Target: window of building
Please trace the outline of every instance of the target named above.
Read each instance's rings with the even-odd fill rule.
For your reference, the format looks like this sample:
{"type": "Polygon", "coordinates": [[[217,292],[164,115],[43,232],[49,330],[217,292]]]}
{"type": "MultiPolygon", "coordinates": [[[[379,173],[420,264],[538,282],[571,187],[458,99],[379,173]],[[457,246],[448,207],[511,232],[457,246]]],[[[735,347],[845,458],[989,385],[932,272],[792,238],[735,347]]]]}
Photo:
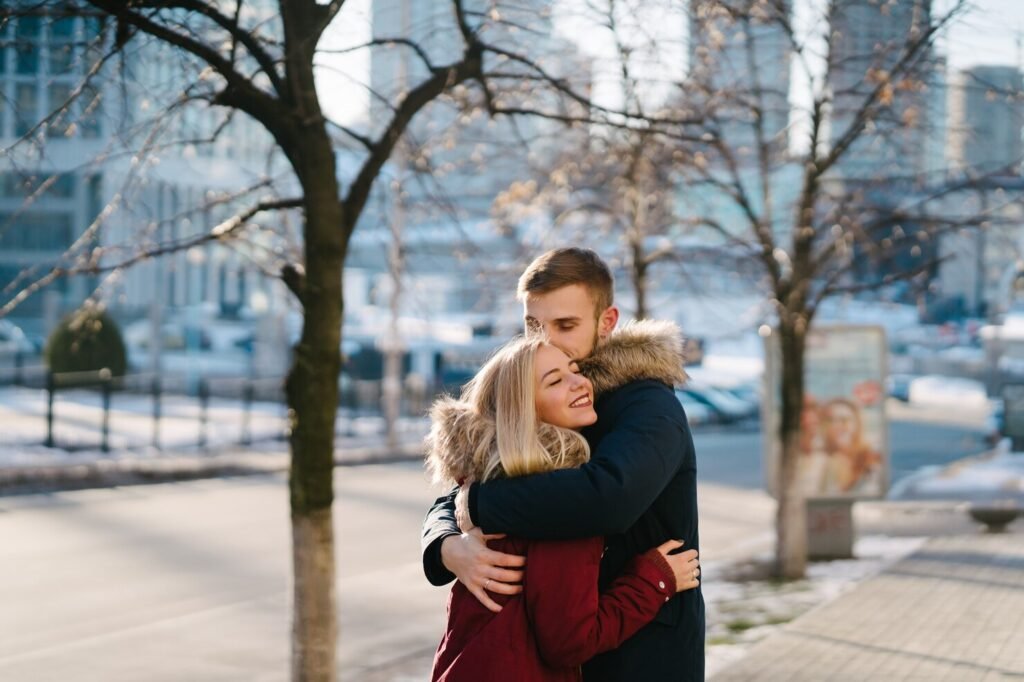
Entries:
{"type": "Polygon", "coordinates": [[[46,109],[47,114],[52,113],[53,117],[48,125],[47,134],[53,137],[66,137],[71,133],[73,117],[71,111],[73,103],[69,101],[72,89],[69,84],[59,83],[53,83],[48,88],[48,101],[46,109]]]}
{"type": "Polygon", "coordinates": [[[14,135],[19,137],[27,134],[39,121],[37,110],[38,99],[36,82],[20,83],[16,84],[14,117],[15,121],[14,135]]]}
{"type": "Polygon", "coordinates": [[[101,93],[95,86],[87,84],[83,86],[81,94],[78,99],[81,112],[79,123],[82,136],[86,138],[94,138],[99,137],[101,130],[100,120],[101,104],[101,93]]]}
{"type": "Polygon", "coordinates": [[[40,176],[28,175],[21,173],[8,172],[0,174],[0,198],[13,198],[22,199],[35,193],[43,183],[49,183],[45,195],[52,198],[65,199],[73,198],[74,193],[75,176],[71,174],[63,174],[56,177],[46,175],[40,176]]]}
{"type": "Polygon", "coordinates": [[[42,212],[27,211],[19,214],[0,213],[0,250],[49,251],[64,251],[72,244],[72,214],[68,212],[42,212]]]}
{"type": "Polygon", "coordinates": [[[49,74],[54,75],[62,75],[71,73],[74,61],[74,39],[75,19],[72,17],[52,18],[49,25],[50,34],[49,45],[49,74]]]}
{"type": "Polygon", "coordinates": [[[39,69],[40,41],[40,33],[41,21],[39,17],[31,16],[18,18],[15,28],[16,72],[23,75],[36,75],[39,69]]]}

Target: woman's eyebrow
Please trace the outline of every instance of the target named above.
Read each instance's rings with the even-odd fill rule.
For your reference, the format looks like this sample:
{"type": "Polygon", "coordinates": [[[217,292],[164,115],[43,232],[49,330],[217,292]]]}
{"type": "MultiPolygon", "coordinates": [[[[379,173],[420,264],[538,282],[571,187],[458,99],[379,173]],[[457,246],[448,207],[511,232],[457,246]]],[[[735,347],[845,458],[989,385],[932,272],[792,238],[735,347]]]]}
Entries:
{"type": "Polygon", "coordinates": [[[553,373],[561,371],[560,370],[560,368],[553,368],[545,373],[541,378],[541,381],[544,381],[547,377],[549,375],[553,373]]]}

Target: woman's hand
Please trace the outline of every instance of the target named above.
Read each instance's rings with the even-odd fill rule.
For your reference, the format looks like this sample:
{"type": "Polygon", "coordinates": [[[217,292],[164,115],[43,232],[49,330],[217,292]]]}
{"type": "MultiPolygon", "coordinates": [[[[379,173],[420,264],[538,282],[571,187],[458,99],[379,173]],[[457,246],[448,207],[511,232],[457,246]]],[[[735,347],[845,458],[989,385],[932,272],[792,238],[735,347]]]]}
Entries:
{"type": "Polygon", "coordinates": [[[676,554],[669,553],[683,546],[683,541],[670,540],[657,547],[657,551],[662,555],[674,573],[677,592],[693,589],[699,586],[700,567],[697,550],[689,550],[676,554]]]}

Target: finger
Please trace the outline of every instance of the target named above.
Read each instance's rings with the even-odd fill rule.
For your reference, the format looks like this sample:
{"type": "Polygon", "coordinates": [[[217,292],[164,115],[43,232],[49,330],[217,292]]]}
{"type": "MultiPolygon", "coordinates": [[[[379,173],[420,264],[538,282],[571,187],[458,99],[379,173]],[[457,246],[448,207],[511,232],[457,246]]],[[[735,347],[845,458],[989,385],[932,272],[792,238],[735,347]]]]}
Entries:
{"type": "Polygon", "coordinates": [[[507,554],[493,550],[489,550],[481,555],[481,559],[491,566],[515,568],[525,566],[526,560],[525,556],[507,554]]]}
{"type": "Polygon", "coordinates": [[[674,556],[680,557],[687,561],[695,560],[699,558],[697,550],[690,549],[675,555],[674,556]]]}
{"type": "Polygon", "coordinates": [[[492,580],[488,586],[488,591],[495,593],[506,595],[513,595],[521,593],[523,589],[522,585],[509,584],[492,580]]]}
{"type": "Polygon", "coordinates": [[[485,608],[495,613],[499,613],[503,608],[490,598],[485,591],[479,588],[472,588],[471,592],[485,608]]]}
{"type": "Polygon", "coordinates": [[[663,553],[667,553],[682,546],[683,545],[682,541],[676,540],[669,540],[659,545],[658,550],[663,553]]]}
{"type": "Polygon", "coordinates": [[[498,582],[513,584],[520,582],[522,579],[522,571],[511,569],[504,569],[495,567],[487,571],[487,577],[492,580],[498,582]]]}

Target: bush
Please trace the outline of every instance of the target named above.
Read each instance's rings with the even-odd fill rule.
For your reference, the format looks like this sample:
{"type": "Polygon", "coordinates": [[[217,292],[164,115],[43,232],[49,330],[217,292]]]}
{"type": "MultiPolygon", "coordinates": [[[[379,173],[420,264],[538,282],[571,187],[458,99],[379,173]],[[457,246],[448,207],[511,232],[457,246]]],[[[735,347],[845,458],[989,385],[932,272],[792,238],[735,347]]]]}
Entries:
{"type": "Polygon", "coordinates": [[[93,308],[78,310],[64,318],[50,336],[45,352],[46,362],[51,372],[58,373],[98,371],[107,368],[113,376],[124,376],[127,364],[126,351],[120,330],[117,325],[105,312],[93,308]]]}

